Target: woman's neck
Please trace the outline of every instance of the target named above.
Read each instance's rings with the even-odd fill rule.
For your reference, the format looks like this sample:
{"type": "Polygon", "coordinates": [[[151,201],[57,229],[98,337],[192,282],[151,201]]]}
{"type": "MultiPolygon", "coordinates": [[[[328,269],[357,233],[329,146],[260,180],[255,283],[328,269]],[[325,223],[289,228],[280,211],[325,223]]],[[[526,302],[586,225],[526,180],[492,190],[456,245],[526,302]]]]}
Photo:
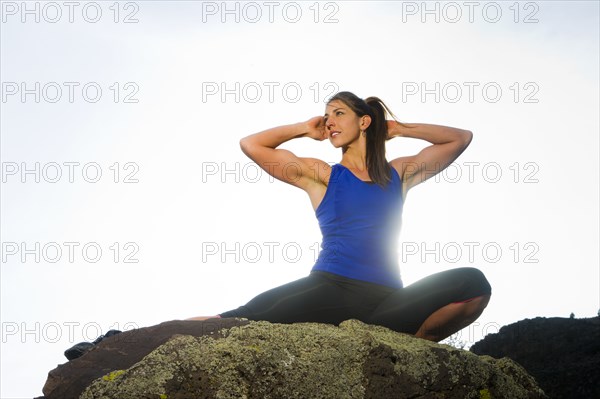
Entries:
{"type": "Polygon", "coordinates": [[[340,163],[347,167],[363,171],[367,169],[366,158],[366,141],[362,137],[355,141],[356,142],[351,143],[343,149],[343,154],[342,159],[340,163]]]}

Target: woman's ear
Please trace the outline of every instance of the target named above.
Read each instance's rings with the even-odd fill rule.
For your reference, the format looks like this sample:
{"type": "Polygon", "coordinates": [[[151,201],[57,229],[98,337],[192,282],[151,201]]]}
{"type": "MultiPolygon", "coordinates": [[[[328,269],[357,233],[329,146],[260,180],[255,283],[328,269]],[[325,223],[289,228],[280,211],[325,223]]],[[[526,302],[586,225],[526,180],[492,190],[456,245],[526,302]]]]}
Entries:
{"type": "Polygon", "coordinates": [[[365,115],[361,117],[360,125],[360,129],[363,130],[367,130],[367,129],[370,125],[372,121],[370,116],[369,115],[365,115]]]}

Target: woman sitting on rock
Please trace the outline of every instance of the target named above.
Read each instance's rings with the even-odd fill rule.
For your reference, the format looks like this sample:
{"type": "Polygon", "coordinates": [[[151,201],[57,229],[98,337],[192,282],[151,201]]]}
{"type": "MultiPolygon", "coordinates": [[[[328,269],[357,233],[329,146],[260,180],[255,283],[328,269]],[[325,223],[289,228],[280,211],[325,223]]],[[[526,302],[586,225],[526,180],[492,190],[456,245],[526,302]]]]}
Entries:
{"type": "Polygon", "coordinates": [[[323,235],[321,249],[317,260],[308,276],[261,293],[243,306],[209,317],[196,317],[191,320],[202,320],[214,317],[236,317],[280,323],[313,322],[336,324],[348,319],[356,319],[434,341],[440,341],[472,323],[483,311],[491,297],[491,287],[482,272],[474,268],[457,268],[430,275],[404,288],[400,275],[397,248],[402,208],[408,190],[446,168],[467,148],[472,138],[471,131],[429,124],[404,124],[396,121],[395,116],[378,97],[370,97],[364,100],[349,92],[339,92],[328,101],[324,117],[314,117],[305,122],[272,128],[240,139],[242,151],[268,173],[278,179],[304,190],[309,196],[323,235]],[[328,139],[334,147],[343,149],[341,161],[333,166],[319,159],[298,157],[288,150],[278,148],[283,142],[305,137],[321,141],[328,139]],[[397,158],[387,162],[385,155],[385,142],[396,137],[408,137],[426,140],[432,144],[415,155],[397,158]],[[395,119],[386,121],[386,113],[395,119]]]}

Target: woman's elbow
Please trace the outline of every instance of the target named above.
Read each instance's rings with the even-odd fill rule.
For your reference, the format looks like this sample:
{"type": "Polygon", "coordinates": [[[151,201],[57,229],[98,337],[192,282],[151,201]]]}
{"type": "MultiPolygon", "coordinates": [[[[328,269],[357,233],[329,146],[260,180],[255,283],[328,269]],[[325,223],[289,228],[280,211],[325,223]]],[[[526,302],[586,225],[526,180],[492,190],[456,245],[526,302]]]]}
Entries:
{"type": "Polygon", "coordinates": [[[250,145],[250,141],[248,136],[241,139],[240,139],[239,143],[241,150],[246,154],[249,149],[250,145]]]}
{"type": "Polygon", "coordinates": [[[465,148],[471,143],[473,136],[473,135],[472,131],[468,130],[464,130],[463,133],[463,141],[465,148]]]}
{"type": "Polygon", "coordinates": [[[247,156],[251,158],[252,158],[252,154],[254,150],[256,147],[255,143],[250,136],[242,138],[239,142],[240,146],[240,147],[243,153],[247,156]]]}

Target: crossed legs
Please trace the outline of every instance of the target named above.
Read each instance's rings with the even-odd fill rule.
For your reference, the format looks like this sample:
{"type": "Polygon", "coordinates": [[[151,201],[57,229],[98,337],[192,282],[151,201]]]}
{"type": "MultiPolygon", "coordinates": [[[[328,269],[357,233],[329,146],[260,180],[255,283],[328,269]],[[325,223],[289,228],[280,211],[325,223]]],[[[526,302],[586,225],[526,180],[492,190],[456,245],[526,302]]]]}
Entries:
{"type": "Polygon", "coordinates": [[[491,288],[484,275],[476,268],[458,268],[441,272],[424,278],[406,287],[397,290],[326,273],[312,273],[307,277],[291,282],[258,295],[245,305],[233,310],[214,316],[192,318],[187,320],[204,320],[217,317],[243,317],[252,320],[264,320],[277,323],[310,322],[323,322],[337,325],[344,320],[355,318],[364,322],[384,326],[396,331],[412,334],[420,338],[438,342],[467,326],[479,317],[489,302],[491,295],[491,288]]]}
{"type": "Polygon", "coordinates": [[[491,295],[491,287],[482,272],[475,268],[465,267],[443,271],[426,277],[408,286],[396,291],[384,300],[373,312],[367,322],[385,326],[396,331],[412,334],[418,337],[438,342],[446,338],[470,324],[479,317],[489,302],[491,295]]]}

